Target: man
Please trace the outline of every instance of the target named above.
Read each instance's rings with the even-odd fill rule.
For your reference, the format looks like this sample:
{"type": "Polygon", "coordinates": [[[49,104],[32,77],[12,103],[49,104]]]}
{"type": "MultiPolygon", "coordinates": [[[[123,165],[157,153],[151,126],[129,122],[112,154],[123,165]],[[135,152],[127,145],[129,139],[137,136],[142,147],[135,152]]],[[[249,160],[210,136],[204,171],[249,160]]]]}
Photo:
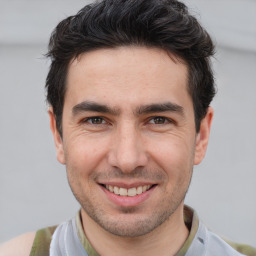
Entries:
{"type": "MultiPolygon", "coordinates": [[[[52,60],[46,83],[50,122],[57,152],[57,160],[66,166],[69,185],[82,208],[75,218],[56,227],[51,227],[18,237],[2,246],[1,255],[176,255],[241,255],[219,237],[207,229],[192,209],[184,205],[184,199],[189,186],[194,166],[200,163],[204,157],[208,143],[213,113],[210,104],[215,92],[210,60],[215,50],[210,37],[193,16],[189,14],[185,5],[175,0],[106,0],[86,6],[76,15],[63,20],[56,28],[50,40],[48,55],[52,60]]],[[[250,250],[253,254],[253,248],[241,247],[239,251],[250,250]]]]}

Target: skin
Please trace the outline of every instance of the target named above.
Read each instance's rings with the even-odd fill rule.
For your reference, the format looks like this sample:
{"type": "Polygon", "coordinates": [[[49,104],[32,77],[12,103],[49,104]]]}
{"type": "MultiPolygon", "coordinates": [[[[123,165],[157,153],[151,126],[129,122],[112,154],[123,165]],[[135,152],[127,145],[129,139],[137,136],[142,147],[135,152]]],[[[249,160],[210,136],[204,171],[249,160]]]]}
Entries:
{"type": "Polygon", "coordinates": [[[83,54],[70,63],[67,80],[67,88],[63,111],[63,133],[62,138],[57,129],[54,115],[51,109],[49,111],[51,126],[55,141],[58,161],[66,165],[69,183],[74,194],[82,207],[82,220],[86,235],[92,245],[100,255],[154,255],[161,250],[161,255],[175,254],[182,246],[188,235],[188,231],[183,220],[183,201],[191,180],[193,165],[199,164],[203,159],[208,142],[213,110],[209,108],[206,116],[202,121],[200,131],[196,134],[192,100],[187,90],[187,67],[183,62],[159,49],[140,47],[122,47],[113,49],[103,49],[83,54]],[[144,196],[130,197],[113,196],[103,185],[109,185],[127,188],[142,186],[147,184],[154,185],[144,196]]]}
{"type": "MultiPolygon", "coordinates": [[[[192,100],[187,91],[187,67],[183,62],[159,49],[140,47],[121,47],[113,49],[103,49],[83,54],[71,62],[69,68],[63,114],[63,133],[61,137],[56,127],[56,121],[52,108],[49,109],[50,123],[56,146],[58,161],[66,166],[69,181],[72,191],[81,205],[82,222],[86,236],[99,255],[157,255],[174,255],[182,247],[189,233],[183,221],[183,201],[190,183],[193,167],[201,162],[204,157],[208,142],[213,112],[209,107],[206,117],[201,122],[200,131],[196,134],[192,100]],[[130,197],[121,197],[117,200],[113,200],[113,194],[104,188],[102,184],[115,185],[126,188],[143,185],[155,185],[144,196],[130,197]]],[[[29,255],[35,233],[29,233],[16,238],[0,246],[0,255],[18,255],[29,255]]]]}
{"type": "Polygon", "coordinates": [[[16,255],[23,256],[28,256],[30,253],[33,243],[35,235],[35,232],[30,232],[32,233],[27,233],[19,236],[8,241],[0,245],[0,256],[18,256],[16,255]]]}

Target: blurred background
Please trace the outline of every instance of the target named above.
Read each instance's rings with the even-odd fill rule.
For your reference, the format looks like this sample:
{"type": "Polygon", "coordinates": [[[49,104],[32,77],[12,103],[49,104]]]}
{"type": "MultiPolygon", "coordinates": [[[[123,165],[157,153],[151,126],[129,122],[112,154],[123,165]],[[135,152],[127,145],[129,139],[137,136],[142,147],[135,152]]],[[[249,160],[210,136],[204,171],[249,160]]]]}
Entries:
{"type": "MultiPolygon", "coordinates": [[[[60,20],[75,13],[90,1],[52,0],[0,0],[0,228],[0,242],[29,231],[33,231],[45,226],[57,224],[74,216],[79,207],[70,190],[66,180],[65,167],[59,164],[56,159],[53,140],[50,132],[45,97],[44,84],[50,62],[44,58],[50,33],[60,20]]],[[[194,208],[207,226],[217,233],[232,240],[256,246],[256,54],[256,0],[187,0],[186,2],[193,13],[209,31],[217,45],[217,53],[214,62],[214,67],[218,93],[212,104],[215,109],[215,116],[207,156],[200,166],[195,167],[193,180],[185,202],[194,208]]]]}

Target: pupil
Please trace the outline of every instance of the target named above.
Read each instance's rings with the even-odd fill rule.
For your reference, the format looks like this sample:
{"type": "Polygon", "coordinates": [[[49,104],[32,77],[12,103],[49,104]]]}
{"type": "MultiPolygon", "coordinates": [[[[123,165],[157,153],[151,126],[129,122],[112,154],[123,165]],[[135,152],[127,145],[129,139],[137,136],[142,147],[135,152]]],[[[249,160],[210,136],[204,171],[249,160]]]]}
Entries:
{"type": "Polygon", "coordinates": [[[155,120],[155,123],[160,124],[164,123],[164,118],[160,117],[157,117],[153,120],[155,120]]]}
{"type": "Polygon", "coordinates": [[[95,124],[101,124],[102,121],[101,118],[95,118],[91,121],[95,124]]]}

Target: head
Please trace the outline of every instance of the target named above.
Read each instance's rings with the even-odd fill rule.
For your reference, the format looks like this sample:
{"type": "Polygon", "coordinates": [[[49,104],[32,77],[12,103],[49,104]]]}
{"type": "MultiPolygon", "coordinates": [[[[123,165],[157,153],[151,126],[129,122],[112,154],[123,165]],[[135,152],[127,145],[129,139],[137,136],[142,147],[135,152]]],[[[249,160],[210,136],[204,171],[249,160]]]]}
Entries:
{"type": "Polygon", "coordinates": [[[202,162],[208,141],[212,112],[209,105],[214,93],[213,78],[209,59],[213,51],[213,46],[209,36],[198,23],[195,18],[189,15],[185,6],[177,1],[131,0],[106,0],[84,7],[77,15],[67,18],[59,24],[51,37],[49,55],[53,60],[47,79],[47,97],[51,107],[50,113],[51,127],[54,135],[58,160],[66,165],[69,183],[74,194],[82,207],[82,215],[88,226],[96,224],[108,232],[118,236],[135,237],[147,234],[166,223],[171,223],[175,230],[179,223],[183,223],[182,204],[192,176],[193,165],[202,162]]]}
{"type": "Polygon", "coordinates": [[[51,58],[52,62],[46,81],[47,99],[52,108],[55,115],[58,130],[62,135],[62,114],[66,89],[66,81],[70,62],[83,53],[106,48],[115,48],[121,46],[135,46],[156,47],[162,49],[173,56],[174,59],[181,60],[187,65],[188,71],[188,79],[187,88],[193,102],[196,131],[199,131],[201,121],[205,116],[210,103],[215,94],[214,80],[210,62],[210,58],[214,52],[214,47],[210,37],[193,16],[189,14],[186,6],[181,2],[174,0],[133,0],[129,1],[123,0],[106,0],[97,2],[86,6],[75,15],[71,16],[60,22],[52,34],[49,45],[49,50],[47,55],[51,58]]]}

